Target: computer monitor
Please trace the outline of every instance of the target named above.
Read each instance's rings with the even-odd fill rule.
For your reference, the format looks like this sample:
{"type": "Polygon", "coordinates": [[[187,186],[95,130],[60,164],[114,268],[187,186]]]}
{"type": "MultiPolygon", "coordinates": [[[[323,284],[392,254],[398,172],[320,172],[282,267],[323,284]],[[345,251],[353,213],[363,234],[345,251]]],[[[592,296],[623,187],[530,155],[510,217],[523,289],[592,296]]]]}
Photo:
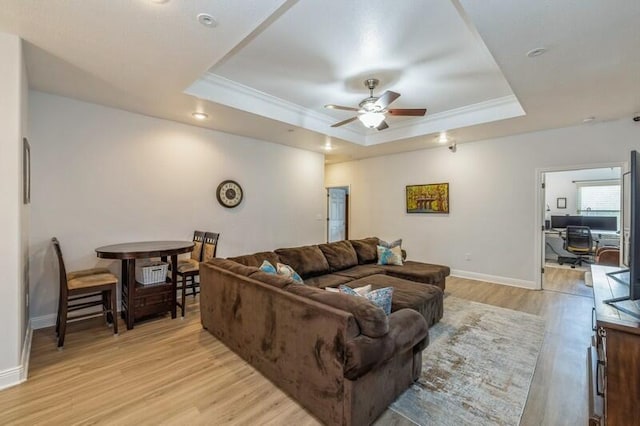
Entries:
{"type": "Polygon", "coordinates": [[[618,231],[617,218],[614,216],[582,216],[582,225],[588,227],[593,230],[614,231],[618,231]]]}
{"type": "Polygon", "coordinates": [[[551,227],[553,228],[562,229],[568,226],[586,226],[593,230],[608,231],[618,231],[617,217],[613,216],[574,216],[566,215],[562,216],[558,215],[551,215],[551,227]]]}
{"type": "Polygon", "coordinates": [[[562,228],[566,228],[568,225],[568,218],[571,216],[560,216],[552,215],[551,218],[551,227],[553,228],[557,228],[561,229],[562,228]]]}

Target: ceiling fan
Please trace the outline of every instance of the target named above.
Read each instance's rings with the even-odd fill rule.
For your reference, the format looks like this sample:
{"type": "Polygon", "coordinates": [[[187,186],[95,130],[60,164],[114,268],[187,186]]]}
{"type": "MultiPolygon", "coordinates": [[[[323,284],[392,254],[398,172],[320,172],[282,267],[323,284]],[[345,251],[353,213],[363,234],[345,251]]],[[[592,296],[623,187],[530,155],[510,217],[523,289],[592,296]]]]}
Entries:
{"type": "Polygon", "coordinates": [[[426,109],[387,109],[388,105],[400,97],[400,94],[392,91],[386,91],[379,97],[373,97],[373,91],[379,83],[378,79],[371,78],[364,81],[364,85],[370,90],[370,96],[361,101],[358,108],[329,104],[324,108],[351,111],[356,111],[358,115],[334,124],[330,127],[338,127],[352,122],[358,119],[368,128],[372,129],[383,130],[389,127],[385,120],[387,114],[395,116],[424,116],[426,113],[426,109]]]}

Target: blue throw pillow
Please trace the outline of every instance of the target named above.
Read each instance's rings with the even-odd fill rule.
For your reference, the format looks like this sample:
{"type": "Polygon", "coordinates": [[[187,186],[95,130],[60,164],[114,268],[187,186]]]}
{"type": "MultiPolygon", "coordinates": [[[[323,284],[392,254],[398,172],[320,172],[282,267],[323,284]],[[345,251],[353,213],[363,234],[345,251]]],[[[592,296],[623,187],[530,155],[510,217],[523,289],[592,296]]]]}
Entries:
{"type": "Polygon", "coordinates": [[[391,312],[393,289],[393,287],[388,287],[375,290],[368,292],[364,296],[360,294],[350,287],[345,285],[340,285],[338,290],[342,293],[354,296],[366,298],[377,306],[383,309],[386,315],[389,315],[391,312]]]}
{"type": "Polygon", "coordinates": [[[395,246],[391,248],[386,248],[382,246],[377,246],[378,262],[376,262],[380,265],[403,265],[402,258],[402,252],[400,246],[395,246]]]}
{"type": "Polygon", "coordinates": [[[262,264],[259,268],[262,271],[271,274],[275,274],[277,273],[276,269],[269,261],[265,260],[264,260],[262,264]]]}

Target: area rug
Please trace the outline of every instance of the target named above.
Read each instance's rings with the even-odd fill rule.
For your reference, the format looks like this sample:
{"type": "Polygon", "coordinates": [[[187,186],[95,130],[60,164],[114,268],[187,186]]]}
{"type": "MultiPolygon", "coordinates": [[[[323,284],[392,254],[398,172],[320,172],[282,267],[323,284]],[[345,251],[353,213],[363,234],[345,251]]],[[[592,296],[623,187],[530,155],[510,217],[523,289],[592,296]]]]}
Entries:
{"type": "Polygon", "coordinates": [[[423,353],[422,376],[389,407],[393,411],[418,425],[517,425],[522,415],[545,331],[545,321],[539,316],[468,301],[449,296],[444,301],[444,318],[430,330],[430,343],[423,353]]]}

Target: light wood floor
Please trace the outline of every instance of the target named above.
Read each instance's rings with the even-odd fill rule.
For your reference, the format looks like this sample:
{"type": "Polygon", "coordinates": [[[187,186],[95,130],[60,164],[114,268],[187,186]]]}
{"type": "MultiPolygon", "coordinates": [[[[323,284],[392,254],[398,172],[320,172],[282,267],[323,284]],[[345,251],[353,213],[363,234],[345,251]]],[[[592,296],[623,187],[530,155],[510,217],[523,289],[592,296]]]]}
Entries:
{"type": "MultiPolygon", "coordinates": [[[[201,328],[197,303],[193,303],[185,320],[162,318],[138,324],[129,332],[121,322],[121,335],[115,336],[98,319],[70,324],[64,350],[57,351],[53,329],[38,330],[34,333],[28,382],[0,392],[0,424],[56,424],[107,424],[130,425],[161,424],[189,425],[246,424],[281,424],[314,425],[319,423],[276,387],[201,328]]],[[[523,416],[521,425],[571,425],[586,424],[587,416],[585,351],[591,335],[590,326],[591,299],[553,291],[532,291],[452,277],[447,280],[447,295],[541,315],[547,320],[547,331],[523,416]]],[[[377,424],[396,423],[384,418],[377,424]]]]}
{"type": "Polygon", "coordinates": [[[593,297],[593,293],[592,288],[585,285],[585,272],[589,270],[587,268],[573,269],[567,266],[561,267],[563,266],[554,267],[549,265],[545,265],[545,272],[543,275],[543,288],[546,290],[550,290],[589,297],[593,297]]]}

